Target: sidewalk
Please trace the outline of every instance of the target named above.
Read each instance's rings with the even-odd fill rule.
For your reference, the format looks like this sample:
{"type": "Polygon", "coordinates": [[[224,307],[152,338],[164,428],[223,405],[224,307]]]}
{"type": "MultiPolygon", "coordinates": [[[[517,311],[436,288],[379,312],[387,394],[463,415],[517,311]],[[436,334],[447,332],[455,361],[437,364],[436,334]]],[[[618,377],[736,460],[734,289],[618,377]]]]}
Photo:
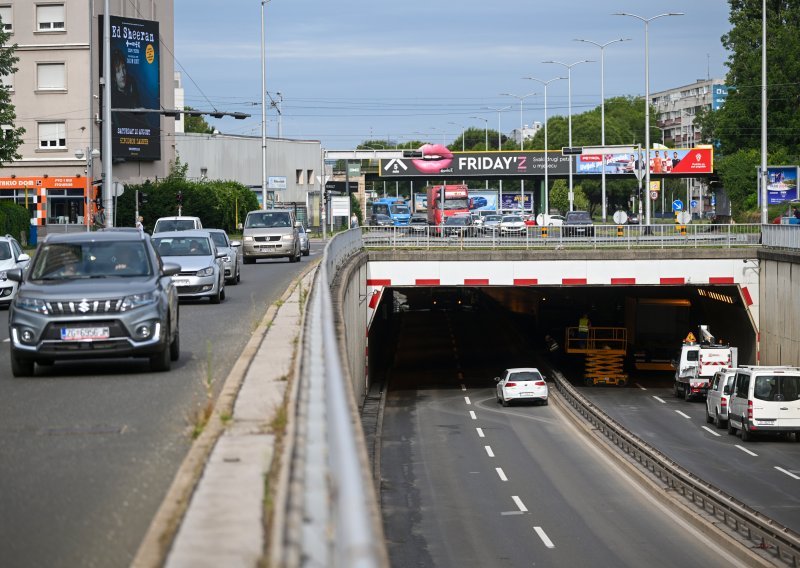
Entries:
{"type": "Polygon", "coordinates": [[[305,302],[316,272],[315,263],[294,281],[280,301],[270,307],[225,381],[208,424],[185,458],[132,563],[135,567],[256,567],[264,555],[265,520],[263,516],[266,486],[275,451],[276,432],[285,426],[285,394],[296,365],[296,353],[303,317],[301,302],[305,302]]]}

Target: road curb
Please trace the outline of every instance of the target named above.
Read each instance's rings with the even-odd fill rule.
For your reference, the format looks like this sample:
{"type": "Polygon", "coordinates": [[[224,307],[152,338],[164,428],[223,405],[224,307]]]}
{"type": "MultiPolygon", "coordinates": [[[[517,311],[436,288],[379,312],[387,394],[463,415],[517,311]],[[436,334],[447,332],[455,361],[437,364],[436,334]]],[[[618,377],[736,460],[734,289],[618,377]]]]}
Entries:
{"type": "Polygon", "coordinates": [[[318,259],[291,282],[279,300],[268,307],[260,322],[227,376],[216,400],[211,416],[199,437],[193,443],[177,472],[130,565],[136,568],[147,568],[164,566],[173,543],[184,519],[192,498],[215,446],[222,435],[229,427],[226,423],[234,422],[234,406],[251,366],[268,337],[279,312],[299,286],[311,273],[317,271],[318,259]]]}

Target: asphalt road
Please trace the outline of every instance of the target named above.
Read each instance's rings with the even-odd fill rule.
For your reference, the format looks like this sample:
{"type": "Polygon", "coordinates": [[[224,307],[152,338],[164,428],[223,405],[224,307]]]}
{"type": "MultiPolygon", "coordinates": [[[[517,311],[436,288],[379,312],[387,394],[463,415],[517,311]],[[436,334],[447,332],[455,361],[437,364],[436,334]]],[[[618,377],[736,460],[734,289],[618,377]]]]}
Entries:
{"type": "Polygon", "coordinates": [[[404,313],[386,397],[381,442],[381,502],[390,559],[393,566],[691,566],[738,565],[726,552],[698,538],[697,533],[638,488],[608,458],[588,444],[555,405],[502,408],[496,403],[493,378],[501,368],[533,364],[533,354],[521,336],[481,312],[434,313],[426,314],[404,313]]]}
{"type": "Polygon", "coordinates": [[[180,309],[182,356],[169,373],[149,373],[146,360],[123,359],[103,361],[58,363],[50,368],[37,367],[35,378],[12,379],[8,350],[7,311],[0,311],[0,565],[17,567],[128,567],[150,522],[192,442],[191,430],[197,422],[195,416],[218,390],[265,311],[321,251],[321,243],[312,243],[312,255],[295,264],[284,259],[243,266],[241,284],[226,287],[227,297],[221,305],[181,301],[180,309]]]}

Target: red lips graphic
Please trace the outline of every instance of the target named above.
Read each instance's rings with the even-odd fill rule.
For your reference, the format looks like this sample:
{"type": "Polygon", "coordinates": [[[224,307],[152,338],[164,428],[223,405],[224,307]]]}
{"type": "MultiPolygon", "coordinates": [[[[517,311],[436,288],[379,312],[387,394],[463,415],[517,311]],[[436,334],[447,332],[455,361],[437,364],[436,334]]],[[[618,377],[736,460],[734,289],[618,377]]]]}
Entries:
{"type": "Polygon", "coordinates": [[[419,172],[429,174],[440,173],[441,169],[448,168],[452,162],[453,154],[446,146],[438,144],[425,144],[420,148],[423,158],[412,159],[412,163],[419,172]]]}

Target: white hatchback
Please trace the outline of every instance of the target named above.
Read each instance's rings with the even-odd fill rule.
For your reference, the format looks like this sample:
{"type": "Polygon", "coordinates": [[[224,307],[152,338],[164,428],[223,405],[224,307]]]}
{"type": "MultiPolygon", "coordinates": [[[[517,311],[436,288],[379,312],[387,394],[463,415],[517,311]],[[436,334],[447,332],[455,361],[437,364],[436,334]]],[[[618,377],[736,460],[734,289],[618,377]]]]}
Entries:
{"type": "Polygon", "coordinates": [[[522,402],[526,401],[537,402],[543,405],[548,405],[548,388],[545,378],[537,368],[511,368],[504,371],[502,377],[496,377],[497,386],[496,390],[497,402],[507,407],[512,402],[522,402]]]}

